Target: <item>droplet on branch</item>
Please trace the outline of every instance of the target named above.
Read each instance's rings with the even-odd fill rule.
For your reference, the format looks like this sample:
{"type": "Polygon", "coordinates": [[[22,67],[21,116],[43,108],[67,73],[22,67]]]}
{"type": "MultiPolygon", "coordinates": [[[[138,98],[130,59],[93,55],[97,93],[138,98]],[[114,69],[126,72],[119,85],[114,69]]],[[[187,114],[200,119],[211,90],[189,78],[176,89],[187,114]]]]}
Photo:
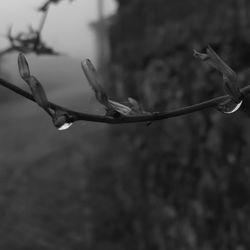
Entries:
{"type": "Polygon", "coordinates": [[[53,117],[53,123],[55,127],[59,130],[65,130],[72,126],[73,123],[70,121],[68,113],[62,110],[57,110],[59,109],[55,110],[55,113],[53,117]]]}
{"type": "Polygon", "coordinates": [[[219,104],[217,107],[218,110],[225,114],[230,114],[236,112],[241,106],[243,101],[242,100],[238,103],[237,103],[233,100],[231,99],[229,99],[219,104]]]}
{"type": "Polygon", "coordinates": [[[217,54],[211,47],[209,45],[206,51],[206,54],[198,52],[194,49],[194,56],[206,62],[211,66],[217,70],[222,73],[223,79],[223,88],[226,94],[230,95],[230,99],[227,100],[223,102],[218,105],[217,109],[224,113],[229,114],[234,112],[238,110],[240,107],[242,103],[242,95],[239,88],[238,83],[237,75],[217,54]]]}

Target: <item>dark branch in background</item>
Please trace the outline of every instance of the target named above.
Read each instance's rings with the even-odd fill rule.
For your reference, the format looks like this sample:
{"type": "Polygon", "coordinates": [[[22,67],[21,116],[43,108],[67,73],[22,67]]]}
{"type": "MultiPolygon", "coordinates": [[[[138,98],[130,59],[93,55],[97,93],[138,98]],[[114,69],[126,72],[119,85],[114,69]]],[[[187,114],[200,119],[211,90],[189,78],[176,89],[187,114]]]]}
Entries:
{"type": "Polygon", "coordinates": [[[49,8],[47,8],[44,12],[41,20],[39,26],[37,33],[40,35],[41,35],[42,30],[45,24],[48,14],[49,8]]]}
{"type": "MultiPolygon", "coordinates": [[[[43,5],[38,8],[39,11],[46,12],[51,4],[57,4],[63,0],[49,0],[47,1],[43,4],[43,5]]],[[[68,0],[72,2],[73,1],[75,0],[68,0]]]]}
{"type": "Polygon", "coordinates": [[[151,122],[170,118],[180,116],[213,107],[224,113],[229,114],[238,110],[243,102],[245,96],[250,94],[250,85],[243,88],[239,89],[237,80],[237,76],[235,72],[215,53],[211,47],[208,47],[206,54],[200,53],[194,50],[194,56],[208,63],[222,73],[223,79],[224,89],[227,95],[218,97],[196,104],[171,111],[163,112],[155,112],[151,113],[143,110],[138,102],[132,98],[128,98],[129,102],[128,106],[121,104],[121,103],[110,100],[108,96],[101,85],[98,80],[98,75],[94,67],[89,59],[82,62],[82,69],[90,85],[95,93],[96,98],[99,103],[103,105],[106,111],[106,115],[97,115],[77,112],[50,102],[48,100],[46,93],[41,84],[30,72],[29,66],[23,54],[19,54],[18,61],[19,71],[22,78],[29,86],[31,94],[0,78],[0,84],[5,87],[26,98],[36,103],[48,113],[57,129],[61,130],[66,129],[72,125],[75,121],[89,121],[94,122],[115,124],[143,122],[151,122]]]}
{"type": "Polygon", "coordinates": [[[54,49],[46,45],[46,44],[43,40],[42,42],[41,33],[47,19],[50,4],[52,3],[56,3],[60,2],[59,0],[53,1],[51,0],[46,2],[43,6],[41,6],[38,10],[42,12],[42,17],[39,25],[37,29],[33,29],[30,25],[28,32],[19,32],[17,35],[13,36],[11,30],[11,26],[8,30],[6,37],[9,41],[10,45],[9,47],[0,52],[0,56],[3,56],[5,54],[10,53],[16,51],[26,54],[29,53],[34,53],[38,55],[52,55],[56,56],[60,55],[60,53],[55,51],[54,49]]]}

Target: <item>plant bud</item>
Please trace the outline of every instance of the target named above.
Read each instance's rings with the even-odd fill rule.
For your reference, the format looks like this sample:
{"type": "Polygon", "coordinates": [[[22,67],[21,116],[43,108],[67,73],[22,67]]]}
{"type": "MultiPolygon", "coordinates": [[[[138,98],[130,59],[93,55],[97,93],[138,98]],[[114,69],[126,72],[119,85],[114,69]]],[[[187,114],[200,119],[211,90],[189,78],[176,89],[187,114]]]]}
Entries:
{"type": "Polygon", "coordinates": [[[109,108],[108,97],[105,91],[98,81],[98,77],[97,72],[94,66],[90,60],[89,59],[85,59],[87,60],[81,62],[82,69],[92,89],[94,90],[96,98],[101,104],[109,108]]]}
{"type": "Polygon", "coordinates": [[[30,76],[30,77],[26,79],[26,81],[28,84],[31,90],[33,96],[37,104],[43,108],[46,109],[49,107],[49,102],[46,95],[45,91],[42,86],[40,82],[33,76],[30,76]]]}
{"type": "Polygon", "coordinates": [[[28,78],[29,76],[30,78],[30,72],[28,63],[25,57],[21,52],[18,56],[18,66],[20,75],[24,80],[28,78]]]}

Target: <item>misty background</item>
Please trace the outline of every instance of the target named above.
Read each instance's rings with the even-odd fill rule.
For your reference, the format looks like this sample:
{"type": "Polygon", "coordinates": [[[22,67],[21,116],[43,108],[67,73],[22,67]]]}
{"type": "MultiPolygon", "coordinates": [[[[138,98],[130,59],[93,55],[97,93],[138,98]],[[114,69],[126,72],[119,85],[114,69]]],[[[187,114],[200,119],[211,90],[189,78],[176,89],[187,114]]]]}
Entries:
{"type": "MultiPolygon", "coordinates": [[[[48,90],[52,88],[54,92],[52,96],[62,94],[67,95],[70,93],[74,94],[89,91],[88,85],[85,80],[80,65],[81,60],[88,58],[92,60],[95,65],[97,64],[97,42],[96,31],[91,27],[91,23],[96,22],[99,18],[98,5],[98,1],[88,0],[84,1],[75,1],[71,3],[68,1],[63,1],[59,4],[52,4],[49,10],[49,14],[42,32],[42,37],[48,45],[65,55],[58,57],[29,55],[28,60],[32,66],[32,70],[40,79],[48,90]]],[[[25,1],[13,0],[7,1],[1,0],[0,19],[0,50],[4,50],[9,45],[8,40],[3,36],[7,34],[8,27],[12,26],[12,34],[16,34],[21,31],[27,31],[30,25],[34,28],[38,27],[42,14],[36,11],[44,1],[40,0],[29,0],[25,1]]],[[[17,53],[6,54],[3,58],[2,68],[7,77],[16,83],[21,82],[17,68],[17,53]]],[[[103,16],[109,16],[115,13],[117,6],[114,0],[108,0],[103,2],[103,16]]]]}
{"type": "MultiPolygon", "coordinates": [[[[250,167],[249,96],[245,95],[240,110],[227,115],[216,107],[162,121],[154,122],[148,126],[144,123],[112,125],[88,122],[75,122],[68,130],[58,131],[47,114],[34,103],[0,86],[0,250],[32,249],[61,250],[81,249],[100,250],[248,250],[250,246],[250,167]]],[[[208,44],[238,74],[237,87],[248,86],[250,79],[250,2],[245,0],[167,0],[124,0],[106,1],[77,0],[73,1],[63,0],[56,5],[52,4],[41,36],[49,46],[66,54],[65,56],[37,56],[32,53],[26,54],[32,74],[42,83],[50,100],[72,109],[93,113],[104,114],[103,106],[98,103],[81,70],[80,61],[88,56],[99,69],[101,81],[110,98],[127,104],[129,97],[135,98],[146,111],[165,111],[189,106],[224,94],[222,75],[208,65],[193,57],[193,49],[205,53],[208,44]],[[103,15],[98,14],[97,3],[103,3],[103,15]]],[[[39,23],[41,15],[36,9],[46,1],[24,0],[0,0],[0,32],[4,34],[9,25],[13,24],[13,34],[25,30],[30,23],[35,27],[39,23]]],[[[0,57],[0,77],[28,90],[26,85],[19,76],[17,65],[17,52],[0,57]]],[[[0,50],[6,46],[6,40],[1,36],[0,50]]]]}

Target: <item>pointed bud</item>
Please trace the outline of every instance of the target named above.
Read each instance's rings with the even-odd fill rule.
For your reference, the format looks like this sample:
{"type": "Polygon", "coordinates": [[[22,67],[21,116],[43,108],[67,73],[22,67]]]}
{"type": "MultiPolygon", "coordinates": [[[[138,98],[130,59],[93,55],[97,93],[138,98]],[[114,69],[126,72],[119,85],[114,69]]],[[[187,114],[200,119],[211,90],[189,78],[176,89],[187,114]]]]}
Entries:
{"type": "Polygon", "coordinates": [[[145,111],[142,107],[138,102],[138,101],[130,97],[129,96],[128,100],[132,107],[132,111],[136,114],[145,114],[143,115],[148,114],[152,114],[151,112],[145,111]]]}
{"type": "Polygon", "coordinates": [[[30,77],[30,72],[28,63],[25,57],[21,52],[18,56],[18,65],[19,71],[21,78],[25,80],[26,79],[30,77]]]}
{"type": "Polygon", "coordinates": [[[237,74],[227,65],[211,47],[212,46],[208,46],[207,51],[206,49],[207,54],[200,53],[194,50],[194,56],[197,57],[203,61],[207,62],[208,64],[223,74],[223,86],[224,90],[232,99],[235,103],[240,103],[242,99],[242,96],[240,90],[238,86],[237,78],[237,74]]]}
{"type": "Polygon", "coordinates": [[[208,56],[210,60],[209,60],[211,65],[216,69],[223,74],[223,76],[229,80],[229,81],[236,82],[237,80],[237,76],[235,72],[226,64],[212,48],[213,47],[209,46],[208,47],[206,51],[208,56]]]}
{"type": "Polygon", "coordinates": [[[142,113],[142,109],[139,104],[136,100],[130,97],[129,96],[128,100],[132,107],[133,111],[140,113],[142,113]]]}
{"type": "Polygon", "coordinates": [[[193,55],[194,57],[199,59],[203,61],[205,61],[209,58],[207,54],[201,53],[197,51],[194,49],[193,51],[193,55]]]}
{"type": "Polygon", "coordinates": [[[112,109],[121,114],[124,115],[129,116],[127,115],[132,115],[134,113],[131,108],[118,102],[113,101],[109,100],[109,103],[112,109]]]}
{"type": "MultiPolygon", "coordinates": [[[[101,85],[98,80],[98,75],[96,70],[94,66],[90,60],[88,59],[85,60],[81,62],[82,69],[92,89],[94,90],[97,101],[103,105],[104,107],[105,105],[106,113],[108,116],[112,116],[114,117],[119,116],[117,109],[119,109],[120,108],[116,108],[115,101],[112,105],[112,101],[110,101],[104,89],[101,85]]],[[[123,110],[125,113],[124,109],[123,110]]]]}
{"type": "Polygon", "coordinates": [[[47,111],[48,111],[49,106],[49,102],[44,89],[43,88],[41,84],[34,76],[30,76],[30,77],[26,79],[26,82],[29,86],[33,96],[37,104],[47,111]]]}
{"type": "Polygon", "coordinates": [[[94,66],[90,60],[89,59],[85,59],[87,60],[81,62],[82,69],[90,85],[94,91],[95,93],[96,99],[103,105],[107,107],[109,107],[108,101],[108,97],[106,93],[103,88],[98,81],[98,77],[97,72],[94,66]]]}
{"type": "Polygon", "coordinates": [[[131,115],[134,113],[131,108],[120,103],[110,100],[107,95],[105,91],[98,81],[98,75],[96,70],[94,66],[90,60],[86,58],[86,60],[81,62],[82,69],[90,85],[94,91],[95,93],[96,98],[101,104],[105,106],[107,113],[107,115],[115,117],[119,116],[120,114],[125,115],[131,115]]]}
{"type": "Polygon", "coordinates": [[[209,57],[215,66],[214,66],[217,70],[221,72],[223,76],[223,85],[224,91],[235,101],[233,102],[239,103],[241,102],[242,96],[239,89],[237,79],[237,74],[222,60],[210,46],[208,46],[207,51],[207,53],[209,57]]]}

